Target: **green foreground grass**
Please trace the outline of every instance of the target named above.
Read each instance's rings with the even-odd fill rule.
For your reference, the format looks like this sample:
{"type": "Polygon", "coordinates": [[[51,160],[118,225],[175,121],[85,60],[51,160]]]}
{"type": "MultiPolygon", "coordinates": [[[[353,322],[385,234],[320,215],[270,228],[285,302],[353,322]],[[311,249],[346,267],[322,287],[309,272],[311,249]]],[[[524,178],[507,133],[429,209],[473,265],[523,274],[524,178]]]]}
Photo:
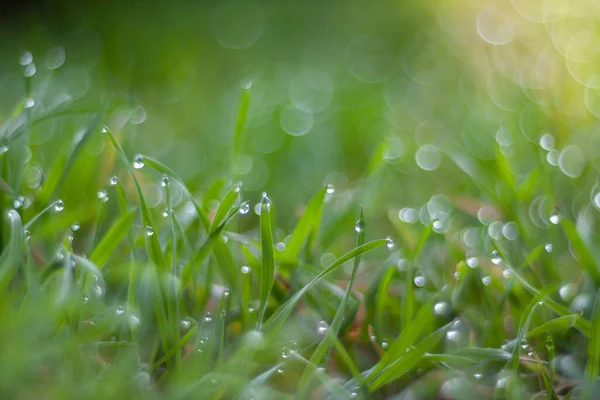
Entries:
{"type": "MultiPolygon", "coordinates": [[[[130,132],[141,123],[140,108],[105,90],[93,101],[58,95],[69,82],[52,62],[46,71],[31,69],[27,52],[21,57],[24,97],[0,120],[0,399],[153,399],[383,399],[592,399],[600,397],[600,278],[597,224],[599,204],[595,120],[588,114],[596,112],[595,89],[585,88],[585,106],[570,100],[574,81],[548,88],[540,81],[507,82],[521,72],[517,55],[486,77],[487,91],[482,95],[476,79],[455,79],[453,72],[463,69],[466,57],[448,54],[447,72],[431,68],[419,75],[407,65],[401,80],[386,75],[391,59],[371,50],[371,43],[359,37],[345,56],[354,77],[343,76],[338,88],[316,93],[301,85],[300,98],[315,109],[301,115],[326,125],[329,101],[344,130],[366,126],[384,114],[399,132],[369,141],[370,160],[359,180],[342,179],[343,189],[327,184],[304,198],[296,198],[306,188],[295,180],[284,150],[261,139],[272,175],[289,172],[292,177],[275,183],[288,198],[257,194],[259,179],[246,191],[241,165],[251,152],[249,132],[267,130],[251,118],[297,110],[283,102],[262,112],[257,85],[244,84],[232,98],[230,139],[210,149],[226,152],[215,173],[186,175],[139,150],[145,139],[130,132]],[[392,206],[384,197],[401,191],[392,206]],[[406,92],[420,100],[407,103],[406,92]],[[439,126],[457,128],[447,135],[439,126]],[[437,126],[427,122],[435,114],[437,126]],[[294,215],[290,205],[301,205],[294,215]]],[[[427,65],[441,54],[437,43],[412,60],[427,65]]],[[[508,57],[499,45],[490,50],[492,60],[508,57]]],[[[326,164],[309,159],[307,171],[326,164]]],[[[361,140],[358,134],[343,138],[347,143],[361,140]]],[[[297,130],[293,122],[286,133],[302,136],[297,130]]],[[[326,147],[321,134],[314,147],[326,147]]],[[[485,38],[490,42],[498,31],[491,30],[485,38]]],[[[345,154],[333,135],[334,148],[345,154]]],[[[157,135],[147,140],[159,147],[157,135]]],[[[205,162],[191,158],[180,164],[205,162]]],[[[279,120],[273,130],[283,134],[279,120]]]]}

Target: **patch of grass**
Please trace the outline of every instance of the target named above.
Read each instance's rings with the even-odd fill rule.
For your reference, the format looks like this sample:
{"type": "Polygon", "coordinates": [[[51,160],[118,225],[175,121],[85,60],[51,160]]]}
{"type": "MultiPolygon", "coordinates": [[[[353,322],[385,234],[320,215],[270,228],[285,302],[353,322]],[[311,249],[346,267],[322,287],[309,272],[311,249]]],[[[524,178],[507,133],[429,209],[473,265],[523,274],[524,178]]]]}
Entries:
{"type": "MultiPolygon", "coordinates": [[[[478,29],[495,61],[516,57],[485,72],[485,87],[472,69],[458,80],[454,75],[480,47],[460,42],[460,34],[445,25],[436,29],[453,31],[419,52],[403,43],[402,75],[387,71],[393,46],[384,36],[355,36],[345,48],[342,73],[334,66],[309,67],[287,82],[287,70],[277,72],[274,84],[246,82],[223,102],[229,117],[210,139],[203,138],[209,156],[187,159],[176,152],[162,155],[157,134],[142,138],[143,128],[158,129],[159,120],[142,124],[146,111],[86,78],[99,97],[65,98],[57,93],[74,90],[54,66],[32,72],[31,61],[21,63],[23,97],[0,117],[0,398],[345,399],[446,399],[597,398],[600,366],[600,277],[597,227],[600,205],[594,149],[584,155],[585,143],[594,144],[596,124],[581,110],[596,111],[586,86],[586,107],[569,104],[573,81],[554,92],[522,71],[526,62],[507,51],[508,43],[490,43],[499,30],[478,29]],[[328,172],[325,184],[315,184],[315,169],[333,170],[329,158],[315,155],[326,147],[346,172],[328,172]],[[440,71],[428,62],[430,53],[449,62],[440,71]],[[286,97],[267,92],[285,87],[286,97]],[[387,132],[385,136],[368,136],[374,130],[387,132]],[[304,154],[288,150],[306,147],[304,154]],[[212,164],[200,171],[196,164],[212,164]]],[[[185,64],[163,82],[170,97],[160,104],[178,104],[193,69],[185,64]]],[[[235,38],[214,25],[215,41],[232,52],[252,35],[235,38]]],[[[183,131],[193,124],[177,110],[156,110],[183,131]]],[[[426,22],[438,12],[419,5],[413,13],[426,22]]],[[[190,133],[179,149],[183,153],[196,145],[190,133]]],[[[476,13],[479,22],[496,12],[495,8],[476,13]]],[[[419,24],[402,16],[409,29],[419,24]]],[[[67,70],[75,82],[77,70],[67,70]]]]}

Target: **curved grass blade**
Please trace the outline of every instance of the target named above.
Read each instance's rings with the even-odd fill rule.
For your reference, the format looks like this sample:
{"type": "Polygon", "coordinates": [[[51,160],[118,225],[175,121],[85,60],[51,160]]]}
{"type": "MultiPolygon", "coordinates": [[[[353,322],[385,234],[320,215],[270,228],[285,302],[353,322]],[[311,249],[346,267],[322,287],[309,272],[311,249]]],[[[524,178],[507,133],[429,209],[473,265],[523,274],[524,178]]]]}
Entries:
{"type": "Polygon", "coordinates": [[[246,121],[248,116],[250,103],[250,87],[243,87],[241,91],[240,100],[234,134],[232,153],[232,174],[233,176],[237,175],[238,166],[240,161],[244,142],[244,134],[246,125],[246,121]]]}
{"type": "Polygon", "coordinates": [[[411,254],[405,284],[405,290],[404,305],[402,323],[402,328],[405,329],[411,322],[413,318],[415,310],[415,300],[413,283],[415,272],[415,264],[433,230],[432,224],[429,224],[424,230],[411,254]]]}
{"type": "MultiPolygon", "coordinates": [[[[561,316],[546,322],[532,329],[527,333],[526,337],[529,338],[544,334],[555,331],[561,331],[569,328],[576,327],[579,320],[581,316],[580,314],[572,314],[570,315],[561,316]]],[[[580,326],[579,328],[586,337],[591,332],[582,330],[580,326]]]]}
{"type": "MultiPolygon", "coordinates": [[[[304,398],[309,390],[309,384],[316,368],[331,350],[332,346],[337,339],[338,334],[342,324],[346,309],[346,305],[350,296],[360,261],[360,254],[354,258],[354,263],[350,278],[342,299],[331,324],[324,338],[313,352],[298,385],[298,398],[304,398]]],[[[363,246],[365,239],[365,228],[358,233],[357,243],[357,247],[363,246]]],[[[364,212],[361,206],[359,218],[359,224],[365,227],[364,218],[364,212]]]]}
{"type": "Polygon", "coordinates": [[[423,305],[417,314],[416,318],[405,328],[401,332],[400,336],[390,344],[389,349],[369,372],[365,380],[372,380],[396,359],[401,358],[411,346],[415,343],[423,329],[431,323],[434,319],[433,306],[438,297],[435,296],[423,305]]]}
{"type": "Polygon", "coordinates": [[[569,219],[561,219],[561,224],[565,233],[578,257],[580,266],[591,276],[596,285],[600,285],[600,271],[596,262],[588,247],[577,231],[575,225],[569,219]]]}
{"type": "Polygon", "coordinates": [[[303,295],[322,279],[346,262],[357,256],[369,251],[387,245],[387,240],[383,239],[379,239],[367,243],[358,247],[342,256],[320,273],[314,279],[297,291],[294,295],[278,308],[274,314],[266,321],[263,327],[265,331],[276,332],[285,321],[303,295]]]}
{"type": "Polygon", "coordinates": [[[236,202],[239,198],[240,186],[235,185],[225,196],[221,202],[214,217],[210,230],[211,233],[220,226],[225,219],[236,202]]]}
{"type": "Polygon", "coordinates": [[[18,212],[14,210],[8,210],[9,230],[9,240],[0,257],[0,289],[5,288],[15,274],[20,263],[24,247],[24,230],[20,216],[18,212]]]}
{"type": "Polygon", "coordinates": [[[317,231],[321,222],[325,197],[327,192],[327,188],[322,188],[312,198],[307,205],[293,232],[284,252],[282,253],[280,258],[282,263],[293,264],[297,264],[297,259],[304,243],[308,240],[311,233],[317,231]]]}
{"type": "Polygon", "coordinates": [[[399,378],[409,371],[420,362],[424,355],[439,342],[451,325],[447,324],[426,337],[413,347],[409,348],[409,350],[399,357],[389,361],[388,363],[382,365],[383,367],[380,372],[375,375],[368,384],[369,390],[374,391],[382,386],[399,378]]]}

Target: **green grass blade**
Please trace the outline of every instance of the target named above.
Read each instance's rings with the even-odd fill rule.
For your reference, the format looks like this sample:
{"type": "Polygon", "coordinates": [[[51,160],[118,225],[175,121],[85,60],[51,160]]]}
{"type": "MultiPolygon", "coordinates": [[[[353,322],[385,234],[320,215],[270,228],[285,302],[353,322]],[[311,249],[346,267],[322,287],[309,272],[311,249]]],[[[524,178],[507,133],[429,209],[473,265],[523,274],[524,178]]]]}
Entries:
{"type": "Polygon", "coordinates": [[[380,240],[375,240],[358,247],[342,256],[320,273],[311,281],[300,289],[294,295],[278,308],[275,312],[264,324],[264,331],[276,332],[285,321],[303,295],[322,279],[346,262],[363,253],[385,246],[387,243],[387,239],[378,239],[380,240]]]}
{"type": "Polygon", "coordinates": [[[119,246],[132,227],[134,219],[136,214],[135,210],[133,210],[118,219],[113,226],[109,229],[90,255],[90,261],[99,267],[103,267],[111,256],[119,246]]]}
{"type": "Polygon", "coordinates": [[[600,393],[600,388],[598,384],[598,378],[600,375],[600,290],[598,290],[593,308],[590,333],[587,345],[587,352],[588,358],[585,369],[585,375],[581,398],[585,400],[597,398],[600,393]]]}
{"type": "Polygon", "coordinates": [[[8,228],[9,240],[0,257],[0,288],[4,288],[16,273],[22,257],[24,248],[24,230],[20,216],[18,212],[14,210],[9,210],[8,214],[9,230],[8,228]]]}
{"type": "Polygon", "coordinates": [[[243,86],[241,90],[238,112],[235,126],[233,143],[232,154],[232,176],[237,175],[238,166],[240,161],[244,143],[244,134],[246,126],[246,122],[248,117],[250,104],[250,87],[243,86]]]}
{"type": "Polygon", "coordinates": [[[260,286],[260,306],[257,323],[257,330],[261,329],[268,303],[269,298],[273,287],[275,276],[275,266],[272,228],[270,215],[271,205],[269,198],[263,195],[263,198],[261,202],[260,223],[261,253],[260,286]]]}
{"type": "Polygon", "coordinates": [[[281,256],[282,263],[292,264],[297,263],[297,259],[303,245],[308,239],[310,234],[318,229],[321,222],[325,197],[327,192],[327,188],[321,188],[308,203],[304,212],[297,224],[288,243],[287,242],[286,248],[281,256]]]}
{"type": "Polygon", "coordinates": [[[574,224],[570,220],[563,218],[561,220],[561,224],[579,260],[580,265],[592,278],[595,284],[600,286],[600,271],[595,259],[579,234],[574,224]]]}
{"type": "Polygon", "coordinates": [[[383,367],[379,373],[373,377],[369,383],[369,390],[374,391],[382,386],[399,378],[409,371],[421,361],[422,357],[440,341],[450,327],[450,324],[447,324],[426,337],[413,347],[409,348],[409,351],[394,360],[388,360],[388,362],[382,365],[383,367]]]}
{"type": "MultiPolygon", "coordinates": [[[[354,263],[350,278],[342,299],[330,326],[324,338],[313,352],[298,385],[298,398],[304,398],[309,390],[309,384],[316,368],[331,350],[331,348],[335,341],[340,330],[346,310],[346,305],[350,296],[360,261],[360,254],[354,258],[354,263]]],[[[364,228],[358,232],[357,247],[363,246],[365,240],[365,230],[364,228]]],[[[363,207],[361,207],[358,221],[361,226],[365,227],[363,207]]]]}
{"type": "Polygon", "coordinates": [[[212,232],[220,226],[225,219],[229,214],[234,205],[239,199],[240,187],[235,185],[225,196],[221,202],[214,217],[211,227],[210,231],[212,232]]]}

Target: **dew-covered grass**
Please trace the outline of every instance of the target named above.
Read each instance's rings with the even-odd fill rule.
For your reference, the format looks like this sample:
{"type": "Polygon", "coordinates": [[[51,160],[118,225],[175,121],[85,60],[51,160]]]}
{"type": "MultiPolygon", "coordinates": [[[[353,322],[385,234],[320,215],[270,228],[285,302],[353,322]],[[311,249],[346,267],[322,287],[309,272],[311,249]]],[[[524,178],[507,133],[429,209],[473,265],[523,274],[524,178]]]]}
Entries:
{"type": "Polygon", "coordinates": [[[307,1],[301,4],[256,1],[161,5],[141,9],[125,2],[99,9],[84,5],[69,7],[62,30],[39,18],[35,30],[21,25],[0,41],[0,298],[0,398],[149,399],[593,399],[600,396],[599,146],[598,7],[588,2],[414,1],[379,4],[307,1]]]}

